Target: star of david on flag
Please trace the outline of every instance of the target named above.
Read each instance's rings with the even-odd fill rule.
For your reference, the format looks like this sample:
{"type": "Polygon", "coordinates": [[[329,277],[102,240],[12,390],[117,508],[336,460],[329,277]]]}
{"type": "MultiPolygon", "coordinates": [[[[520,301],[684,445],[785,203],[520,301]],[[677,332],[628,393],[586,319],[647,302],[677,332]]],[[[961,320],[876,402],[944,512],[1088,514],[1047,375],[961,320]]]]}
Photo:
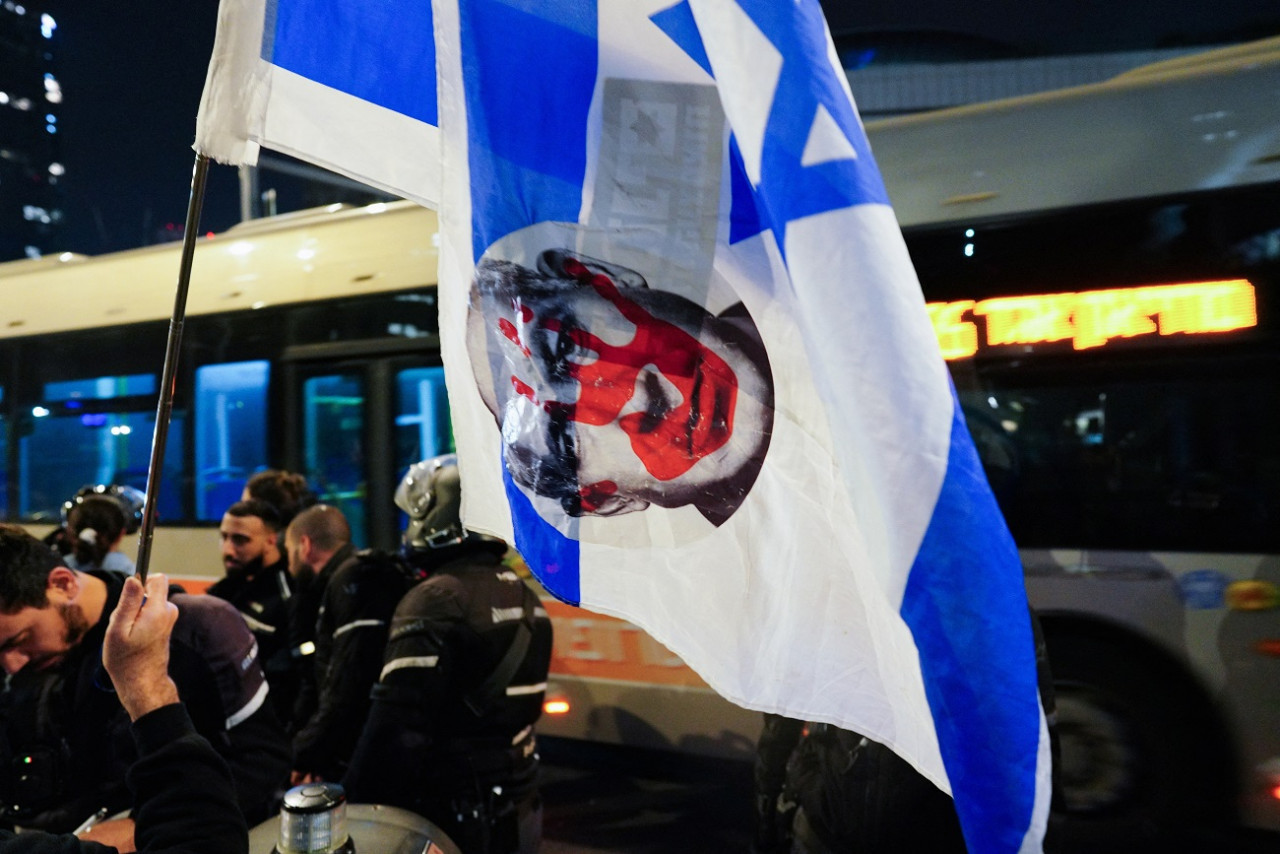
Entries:
{"type": "Polygon", "coordinates": [[[241,163],[266,144],[439,208],[441,336],[469,527],[512,540],[547,590],[563,600],[632,621],[678,654],[723,696],[745,707],[846,727],[886,744],[953,797],[972,852],[1039,852],[1049,803],[1049,747],[1021,566],[965,428],[908,255],[816,1],[635,0],[625,3],[542,0],[385,0],[375,11],[349,0],[225,0],[197,136],[199,151],[241,163]]]}

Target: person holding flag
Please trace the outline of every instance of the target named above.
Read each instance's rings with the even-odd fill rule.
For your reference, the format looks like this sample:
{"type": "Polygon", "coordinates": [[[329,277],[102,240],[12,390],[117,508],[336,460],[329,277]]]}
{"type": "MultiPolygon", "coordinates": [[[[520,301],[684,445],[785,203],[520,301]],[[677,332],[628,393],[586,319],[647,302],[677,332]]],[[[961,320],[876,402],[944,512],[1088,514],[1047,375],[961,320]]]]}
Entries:
{"type": "Polygon", "coordinates": [[[626,3],[483,0],[387,1],[376,8],[343,0],[252,0],[225,0],[197,132],[197,151],[229,163],[251,162],[263,144],[325,165],[441,210],[440,332],[460,468],[467,482],[465,525],[513,541],[545,588],[560,599],[634,622],[681,657],[724,697],[749,708],[853,730],[889,748],[953,800],[970,852],[1041,852],[1050,799],[1050,748],[1019,557],[987,483],[950,383],[907,252],[816,0],[638,0],[626,3]]]}

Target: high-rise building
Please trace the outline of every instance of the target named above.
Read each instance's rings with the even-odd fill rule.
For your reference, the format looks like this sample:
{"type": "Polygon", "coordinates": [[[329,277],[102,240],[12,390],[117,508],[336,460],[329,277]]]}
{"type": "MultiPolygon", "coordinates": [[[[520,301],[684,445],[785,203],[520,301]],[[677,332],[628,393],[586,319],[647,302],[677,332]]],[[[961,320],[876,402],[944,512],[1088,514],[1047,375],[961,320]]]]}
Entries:
{"type": "Polygon", "coordinates": [[[55,72],[56,21],[39,0],[0,0],[0,261],[37,256],[58,248],[58,234],[63,216],[59,181],[64,172],[57,130],[63,95],[55,72]]]}

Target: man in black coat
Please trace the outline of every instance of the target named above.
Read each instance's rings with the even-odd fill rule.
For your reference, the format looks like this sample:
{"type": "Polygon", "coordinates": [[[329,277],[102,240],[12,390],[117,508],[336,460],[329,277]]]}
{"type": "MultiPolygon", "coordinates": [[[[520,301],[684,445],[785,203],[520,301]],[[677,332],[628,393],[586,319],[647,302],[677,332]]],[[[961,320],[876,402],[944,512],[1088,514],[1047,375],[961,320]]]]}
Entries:
{"type": "MultiPolygon", "coordinates": [[[[65,567],[55,553],[17,526],[0,525],[0,663],[11,678],[4,696],[2,788],[10,820],[23,826],[65,833],[101,810],[111,815],[130,806],[125,774],[137,754],[128,716],[104,669],[102,656],[109,615],[121,599],[126,577],[110,571],[79,572],[65,567]]],[[[251,824],[264,820],[274,809],[277,789],[288,779],[289,747],[282,727],[267,702],[268,689],[256,659],[255,642],[233,607],[215,598],[178,594],[171,597],[180,612],[170,640],[169,672],[196,728],[230,765],[242,811],[251,824]]]]}
{"type": "Polygon", "coordinates": [[[465,531],[459,517],[461,494],[457,465],[451,455],[413,465],[397,491],[396,500],[411,520],[403,537],[405,559],[428,576],[409,591],[396,609],[373,705],[344,783],[351,801],[388,804],[414,810],[442,828],[467,854],[505,854],[535,850],[540,837],[541,811],[537,790],[538,762],[533,727],[541,712],[552,647],[552,626],[535,593],[501,559],[507,544],[465,531]]]}
{"type": "Polygon", "coordinates": [[[38,831],[16,834],[0,829],[1,854],[105,854],[132,840],[140,854],[248,854],[248,831],[237,806],[234,782],[227,766],[206,740],[197,734],[168,672],[171,633],[179,611],[167,598],[167,578],[157,573],[148,578],[146,590],[135,578],[126,581],[103,638],[103,662],[122,705],[132,722],[131,731],[139,756],[128,772],[129,787],[134,791],[135,834],[131,823],[108,821],[86,830],[81,836],[52,836],[38,831]],[[112,831],[124,833],[121,837],[111,836],[112,831]]]}
{"type": "Polygon", "coordinates": [[[313,663],[293,712],[299,724],[294,740],[293,783],[341,779],[369,711],[371,688],[378,682],[392,614],[409,585],[409,571],[393,556],[356,551],[352,544],[349,524],[339,508],[321,504],[302,510],[287,528],[286,541],[290,572],[296,585],[290,628],[293,646],[303,653],[304,668],[313,663]]]}
{"type": "Polygon", "coordinates": [[[225,512],[220,525],[221,553],[226,575],[207,590],[210,595],[226,600],[236,607],[258,644],[260,664],[273,693],[272,700],[277,716],[287,726],[291,721],[293,698],[298,689],[299,664],[290,656],[288,614],[293,588],[278,541],[282,531],[280,514],[272,504],[258,499],[237,501],[225,512]]]}

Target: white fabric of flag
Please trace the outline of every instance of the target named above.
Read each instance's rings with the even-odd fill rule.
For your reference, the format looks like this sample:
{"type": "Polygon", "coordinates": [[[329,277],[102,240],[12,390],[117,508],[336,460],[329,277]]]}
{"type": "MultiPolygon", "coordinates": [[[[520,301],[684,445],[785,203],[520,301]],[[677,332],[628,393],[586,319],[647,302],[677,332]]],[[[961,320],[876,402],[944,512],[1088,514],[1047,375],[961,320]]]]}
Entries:
{"type": "Polygon", "coordinates": [[[349,25],[366,6],[342,0],[275,0],[256,24],[241,22],[226,0],[197,146],[223,160],[291,134],[288,151],[359,177],[392,174],[412,142],[317,111],[312,83],[353,99],[438,85],[437,137],[415,157],[440,157],[433,176],[411,184],[377,183],[441,208],[441,335],[469,526],[513,540],[546,589],[566,601],[632,621],[676,652],[722,695],[746,707],[844,726],[887,744],[953,796],[971,852],[1039,852],[1049,809],[1049,750],[1020,561],[981,470],[928,320],[920,290],[816,0],[710,0],[436,0],[432,60],[399,20],[377,33],[349,25]],[[333,61],[281,60],[293,39],[331,46],[333,61]],[[269,93],[235,105],[217,97],[257,78],[266,67],[269,93]],[[367,85],[369,56],[410,76],[398,86],[367,85]],[[223,44],[260,44],[258,56],[221,61],[223,44]],[[369,53],[347,44],[354,37],[374,40],[369,53]],[[338,144],[320,138],[336,121],[338,144]]]}
{"type": "Polygon", "coordinates": [[[434,208],[440,201],[440,162],[434,62],[434,36],[430,4],[419,0],[382,0],[366,4],[315,0],[220,0],[217,35],[197,121],[195,150],[225,164],[254,165],[263,146],[348,175],[370,185],[434,208]],[[396,41],[394,52],[382,49],[388,38],[396,41]]]}

